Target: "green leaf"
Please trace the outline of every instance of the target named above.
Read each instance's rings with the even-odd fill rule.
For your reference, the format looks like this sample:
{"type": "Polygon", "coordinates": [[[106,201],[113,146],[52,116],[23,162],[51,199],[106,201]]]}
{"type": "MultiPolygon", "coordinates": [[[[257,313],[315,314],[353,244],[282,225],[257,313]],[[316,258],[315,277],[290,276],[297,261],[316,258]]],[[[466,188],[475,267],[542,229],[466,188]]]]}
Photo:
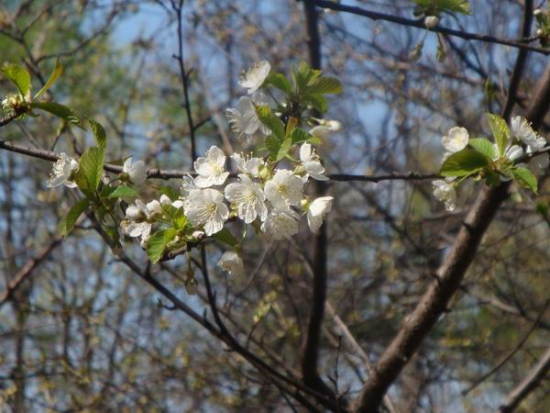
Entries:
{"type": "Polygon", "coordinates": [[[291,139],[293,144],[297,144],[309,141],[312,137],[313,136],[309,133],[301,129],[294,129],[290,136],[291,139]]]}
{"type": "Polygon", "coordinates": [[[137,191],[130,187],[125,185],[120,185],[122,186],[119,186],[112,192],[108,195],[108,198],[116,198],[125,197],[134,198],[139,196],[139,194],[137,191]]]}
{"type": "Polygon", "coordinates": [[[273,135],[269,135],[265,140],[265,144],[268,154],[274,161],[277,156],[280,147],[282,143],[277,137],[273,135]]]}
{"type": "Polygon", "coordinates": [[[173,217],[173,220],[174,226],[177,231],[181,231],[182,230],[187,226],[188,222],[187,218],[184,214],[184,212],[183,208],[176,208],[176,211],[173,217]]]}
{"type": "Polygon", "coordinates": [[[499,116],[494,114],[488,113],[487,115],[490,127],[496,142],[499,154],[499,156],[504,156],[509,139],[510,135],[508,126],[504,120],[499,116]]]}
{"type": "Polygon", "coordinates": [[[78,201],[60,221],[58,225],[58,231],[62,236],[66,236],[70,233],[81,214],[88,208],[89,204],[89,200],[85,198],[78,201]]]}
{"type": "Polygon", "coordinates": [[[59,64],[59,59],[57,59],[53,70],[45,85],[37,92],[34,98],[35,100],[39,97],[48,90],[49,90],[63,71],[63,67],[59,64]]]}
{"type": "Polygon", "coordinates": [[[522,187],[527,188],[534,192],[536,194],[538,191],[538,184],[537,179],[533,173],[529,169],[522,167],[516,167],[512,169],[512,173],[513,177],[522,187]]]}
{"type": "Polygon", "coordinates": [[[95,140],[98,147],[106,148],[107,144],[106,132],[105,131],[101,124],[92,119],[88,117],[85,118],[87,119],[94,136],[95,140]]]}
{"type": "Polygon", "coordinates": [[[292,138],[286,138],[281,144],[277,153],[275,161],[279,161],[285,157],[288,153],[293,143],[292,138]]]}
{"type": "Polygon", "coordinates": [[[79,168],[75,177],[75,181],[83,193],[89,198],[93,199],[95,196],[95,192],[99,185],[103,171],[103,167],[105,155],[105,148],[91,147],[81,156],[79,163],[79,168]]]}
{"type": "Polygon", "coordinates": [[[468,0],[411,0],[415,3],[419,5],[419,9],[415,14],[423,13],[430,15],[438,15],[443,12],[452,13],[471,14],[471,10],[470,5],[468,0]]]}
{"type": "Polygon", "coordinates": [[[326,98],[322,95],[320,94],[306,94],[308,95],[304,96],[304,101],[308,103],[314,108],[323,113],[327,112],[328,108],[328,102],[326,98]]]}
{"type": "Polygon", "coordinates": [[[168,197],[171,201],[175,201],[178,200],[181,194],[178,189],[172,187],[164,186],[160,188],[160,192],[168,197]]]}
{"type": "Polygon", "coordinates": [[[288,95],[292,93],[292,86],[290,82],[284,74],[274,72],[269,75],[266,80],[266,84],[270,84],[283,92],[288,95]]]}
{"type": "Polygon", "coordinates": [[[161,259],[163,257],[166,246],[175,236],[177,232],[172,228],[161,230],[151,235],[146,244],[146,252],[149,259],[153,264],[158,263],[161,259]]]}
{"type": "Polygon", "coordinates": [[[321,94],[340,94],[343,90],[341,82],[337,78],[333,77],[320,77],[311,83],[308,89],[308,93],[321,94]]]}
{"type": "Polygon", "coordinates": [[[2,67],[0,70],[4,75],[8,79],[16,86],[23,97],[31,99],[29,95],[31,87],[31,80],[29,72],[22,66],[13,64],[9,64],[2,67]]]}
{"type": "Polygon", "coordinates": [[[496,150],[494,146],[491,142],[486,139],[480,138],[469,139],[469,144],[477,151],[484,155],[491,160],[497,159],[497,154],[496,150]]]}
{"type": "Polygon", "coordinates": [[[255,107],[259,120],[266,125],[280,140],[283,140],[285,135],[285,130],[283,122],[275,115],[271,111],[270,106],[259,105],[255,107]]]}
{"type": "Polygon", "coordinates": [[[34,102],[30,104],[31,108],[43,110],[53,114],[65,120],[69,123],[76,125],[80,128],[85,130],[85,128],[82,120],[73,110],[66,106],[58,103],[52,102],[34,102]]]}
{"type": "Polygon", "coordinates": [[[455,12],[463,14],[471,14],[471,10],[470,5],[468,0],[437,0],[437,5],[440,10],[446,12],[455,12]]]}
{"type": "Polygon", "coordinates": [[[459,177],[471,175],[481,170],[489,164],[489,161],[486,156],[472,149],[467,148],[451,155],[443,163],[441,167],[441,175],[449,177],[459,177]]]}
{"type": "Polygon", "coordinates": [[[212,235],[212,239],[213,238],[226,244],[232,247],[235,247],[238,243],[236,238],[233,235],[227,228],[223,228],[222,230],[212,235]]]}

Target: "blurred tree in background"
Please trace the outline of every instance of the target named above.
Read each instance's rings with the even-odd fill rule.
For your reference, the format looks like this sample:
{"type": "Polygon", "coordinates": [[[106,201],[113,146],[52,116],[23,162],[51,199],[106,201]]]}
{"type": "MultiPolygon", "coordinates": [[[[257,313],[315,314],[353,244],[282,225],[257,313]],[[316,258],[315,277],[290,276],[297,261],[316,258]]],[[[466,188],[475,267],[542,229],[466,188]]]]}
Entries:
{"type": "MultiPolygon", "coordinates": [[[[237,84],[242,71],[262,59],[286,75],[303,60],[342,81],[344,93],[330,97],[327,119],[338,119],[344,128],[318,146],[331,181],[312,190],[336,198],[323,230],[316,237],[304,228],[289,241],[269,241],[251,234],[242,253],[246,275],[231,278],[216,265],[225,248],[209,242],[204,250],[209,284],[197,264],[198,295],[187,294],[185,280],[189,257],[184,255],[152,265],[138,244],[124,241],[124,252],[111,250],[92,215],[83,215],[68,238],[58,234],[57,224],[76,200],[73,191],[46,188],[53,152],[78,157],[93,142],[92,135],[45,113],[0,125],[0,412],[394,412],[549,412],[550,266],[548,169],[540,179],[538,195],[506,182],[490,188],[477,181],[462,186],[456,211],[447,213],[433,195],[432,181],[438,174],[443,152],[440,140],[454,126],[464,126],[472,137],[490,136],[485,112],[498,113],[505,119],[524,115],[543,136],[549,131],[546,115],[550,101],[547,39],[550,34],[543,3],[530,0],[405,0],[309,1],[219,0],[4,0],[0,8],[0,63],[23,64],[31,74],[34,90],[43,86],[59,57],[65,72],[45,96],[100,121],[109,138],[108,161],[132,155],[151,169],[192,171],[194,159],[215,144],[228,153],[252,150],[233,136],[224,114],[246,92],[237,84]]],[[[144,200],[156,197],[162,185],[179,189],[182,181],[150,178],[139,193],[144,200]]],[[[0,96],[6,96],[14,87],[0,76],[0,96]]]]}

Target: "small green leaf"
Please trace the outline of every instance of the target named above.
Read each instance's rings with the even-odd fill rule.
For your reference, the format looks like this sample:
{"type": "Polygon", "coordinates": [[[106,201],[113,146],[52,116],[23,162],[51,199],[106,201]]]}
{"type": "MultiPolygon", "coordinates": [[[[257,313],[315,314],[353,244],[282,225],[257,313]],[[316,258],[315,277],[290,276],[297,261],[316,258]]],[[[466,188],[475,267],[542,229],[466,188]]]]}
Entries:
{"type": "Polygon", "coordinates": [[[294,129],[290,136],[291,139],[293,144],[298,144],[309,141],[312,137],[313,136],[309,133],[301,129],[294,129]]]}
{"type": "Polygon", "coordinates": [[[282,142],[276,137],[273,135],[269,135],[265,140],[265,144],[267,151],[269,155],[272,160],[275,160],[282,142]]]}
{"type": "Polygon", "coordinates": [[[73,110],[66,106],[58,103],[52,102],[34,102],[30,104],[31,108],[40,109],[46,111],[55,115],[65,120],[69,123],[76,125],[80,128],[85,130],[85,128],[82,120],[73,110]]]}
{"type": "Polygon", "coordinates": [[[187,218],[184,214],[184,212],[183,208],[176,208],[176,211],[173,217],[173,220],[174,226],[177,231],[181,231],[182,230],[187,226],[188,222],[187,218]]]}
{"type": "Polygon", "coordinates": [[[286,138],[281,144],[277,153],[275,161],[279,161],[285,157],[288,153],[293,143],[292,138],[286,138]]]}
{"type": "Polygon", "coordinates": [[[147,241],[146,246],[146,253],[150,261],[154,264],[159,262],[162,258],[167,244],[173,239],[177,232],[171,228],[169,229],[161,230],[151,235],[147,241]]]}
{"type": "Polygon", "coordinates": [[[477,151],[484,155],[491,160],[497,159],[497,154],[496,150],[494,146],[491,142],[486,139],[482,138],[475,138],[469,140],[469,144],[477,151]]]}
{"type": "Polygon", "coordinates": [[[58,225],[58,231],[62,236],[66,236],[70,233],[81,214],[88,208],[89,204],[89,200],[85,198],[78,201],[60,221],[58,225]]]}
{"type": "Polygon", "coordinates": [[[63,67],[59,64],[59,60],[57,59],[53,70],[45,85],[38,91],[34,98],[35,100],[39,97],[48,90],[49,90],[63,71],[63,67]]]}
{"type": "Polygon", "coordinates": [[[523,187],[531,190],[536,194],[538,191],[538,184],[537,179],[533,173],[529,169],[522,167],[514,167],[512,171],[513,178],[523,187]]]}
{"type": "Polygon", "coordinates": [[[298,119],[294,117],[290,116],[288,120],[287,121],[285,131],[285,136],[287,139],[290,135],[295,129],[298,124],[298,119]]]}
{"type": "Polygon", "coordinates": [[[499,154],[499,156],[504,156],[509,139],[510,135],[508,126],[504,120],[499,116],[494,114],[488,113],[487,115],[490,127],[496,142],[499,154]]]}
{"type": "Polygon", "coordinates": [[[321,94],[340,94],[343,90],[341,82],[337,78],[333,77],[325,77],[325,76],[317,79],[311,83],[308,89],[308,93],[321,94]]]}
{"type": "Polygon", "coordinates": [[[327,112],[328,108],[328,102],[326,98],[322,95],[320,94],[308,94],[304,96],[304,101],[309,104],[314,108],[323,113],[327,112]]]}
{"type": "Polygon", "coordinates": [[[9,64],[2,67],[0,70],[4,75],[8,79],[16,86],[23,97],[31,99],[29,94],[31,87],[31,80],[29,72],[22,66],[13,64],[9,64]]]}
{"type": "Polygon", "coordinates": [[[467,148],[451,155],[443,163],[441,167],[441,175],[451,177],[459,177],[471,175],[479,171],[488,166],[489,162],[488,158],[475,150],[467,148]]]}
{"type": "Polygon", "coordinates": [[[259,105],[254,108],[256,108],[256,112],[261,122],[265,124],[280,140],[283,140],[285,135],[285,130],[283,122],[275,115],[271,111],[270,106],[259,105]]]}
{"type": "Polygon", "coordinates": [[[175,201],[178,200],[181,194],[178,189],[172,187],[164,186],[160,188],[161,193],[167,196],[171,201],[175,201]]]}
{"type": "Polygon", "coordinates": [[[125,185],[120,185],[122,186],[119,186],[112,192],[108,195],[108,198],[116,198],[125,197],[134,198],[139,196],[139,194],[137,191],[130,187],[125,185]]]}
{"type": "Polygon", "coordinates": [[[288,95],[292,93],[292,87],[290,82],[284,74],[274,72],[269,75],[266,80],[266,84],[270,84],[283,92],[288,95]]]}
{"type": "Polygon", "coordinates": [[[75,181],[83,193],[89,198],[94,198],[102,176],[105,153],[105,148],[91,147],[81,156],[79,163],[79,168],[75,177],[75,181]]]}
{"type": "Polygon", "coordinates": [[[87,119],[94,136],[95,140],[98,147],[106,148],[107,144],[106,132],[105,131],[101,124],[92,119],[88,117],[85,118],[87,119]]]}
{"type": "Polygon", "coordinates": [[[471,14],[471,10],[470,5],[468,0],[411,0],[415,3],[419,5],[419,6],[415,14],[439,15],[441,12],[452,13],[471,14]]]}
{"type": "Polygon", "coordinates": [[[212,239],[213,238],[226,244],[232,247],[235,247],[238,243],[236,238],[233,235],[227,228],[223,228],[222,230],[212,235],[212,239]]]}
{"type": "Polygon", "coordinates": [[[438,8],[442,11],[450,13],[455,12],[463,14],[471,14],[471,10],[470,5],[468,0],[437,0],[437,4],[438,8]]]}

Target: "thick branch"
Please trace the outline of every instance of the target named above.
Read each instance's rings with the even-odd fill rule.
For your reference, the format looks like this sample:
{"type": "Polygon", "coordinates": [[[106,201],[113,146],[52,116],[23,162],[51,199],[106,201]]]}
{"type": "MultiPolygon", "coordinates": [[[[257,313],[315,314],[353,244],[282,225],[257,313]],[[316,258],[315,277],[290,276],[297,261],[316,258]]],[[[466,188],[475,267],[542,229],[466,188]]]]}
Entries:
{"type": "MultiPolygon", "coordinates": [[[[318,370],[321,339],[321,331],[323,325],[327,292],[327,248],[328,238],[326,224],[322,224],[318,234],[314,236],[313,249],[313,284],[310,315],[302,355],[302,372],[304,383],[313,389],[328,395],[339,403],[337,397],[319,375],[318,370]]],[[[311,68],[320,69],[322,65],[321,42],[318,24],[318,17],[316,8],[312,1],[306,0],[304,3],[308,37],[308,48],[311,68]]],[[[322,182],[316,182],[315,189],[315,196],[323,196],[326,191],[326,185],[322,182]]],[[[313,116],[320,117],[321,113],[314,111],[313,116]]]]}
{"type": "MultiPolygon", "coordinates": [[[[451,252],[437,272],[438,277],[430,286],[418,305],[411,315],[407,317],[399,332],[390,345],[382,355],[375,369],[375,373],[364,387],[356,407],[356,411],[362,413],[377,413],[383,397],[441,316],[447,309],[448,303],[458,289],[463,278],[475,256],[479,245],[488,227],[500,206],[508,196],[509,183],[504,183],[495,188],[484,188],[472,209],[464,221],[451,252]]],[[[548,109],[550,102],[549,92],[550,88],[550,65],[541,82],[536,95],[527,111],[526,117],[532,122],[534,127],[538,127],[548,109]]]]}

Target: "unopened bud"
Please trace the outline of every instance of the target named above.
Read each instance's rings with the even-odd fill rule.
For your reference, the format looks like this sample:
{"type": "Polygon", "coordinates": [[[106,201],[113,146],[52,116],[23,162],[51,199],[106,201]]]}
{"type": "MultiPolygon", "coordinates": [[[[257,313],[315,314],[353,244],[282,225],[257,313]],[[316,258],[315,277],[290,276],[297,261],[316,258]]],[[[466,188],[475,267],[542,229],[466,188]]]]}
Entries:
{"type": "Polygon", "coordinates": [[[424,20],[424,25],[425,23],[426,28],[431,29],[435,28],[439,23],[440,21],[439,17],[435,16],[426,16],[424,20]]]}
{"type": "Polygon", "coordinates": [[[198,292],[198,284],[195,278],[191,278],[187,280],[186,285],[186,290],[189,295],[196,295],[198,292]]]}
{"type": "Polygon", "coordinates": [[[418,43],[413,49],[409,55],[409,59],[412,61],[418,61],[422,55],[422,53],[423,43],[418,43]]]}

